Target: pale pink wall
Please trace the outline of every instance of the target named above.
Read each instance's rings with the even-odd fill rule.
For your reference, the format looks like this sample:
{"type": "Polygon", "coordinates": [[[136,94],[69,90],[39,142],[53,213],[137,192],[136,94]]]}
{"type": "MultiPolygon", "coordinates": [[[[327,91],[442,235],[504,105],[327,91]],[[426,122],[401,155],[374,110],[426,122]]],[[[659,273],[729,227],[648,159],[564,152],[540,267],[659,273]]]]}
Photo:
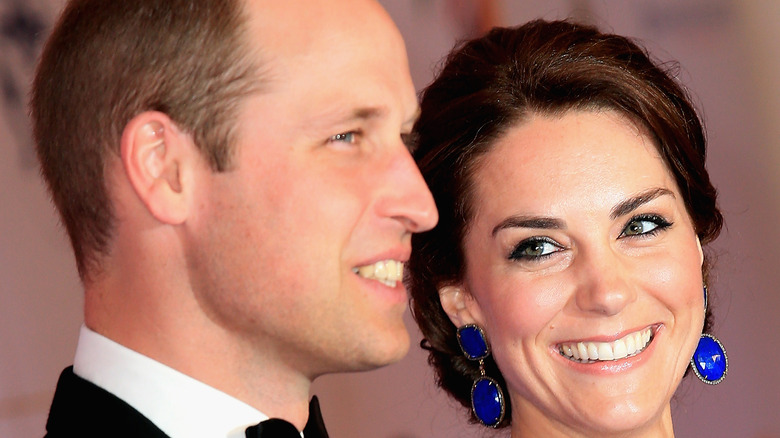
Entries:
{"type": "MultiPolygon", "coordinates": [[[[619,1],[502,0],[506,25],[537,17],[556,18],[569,16],[573,7],[602,27],[643,39],[659,58],[681,61],[683,81],[691,87],[704,112],[709,131],[711,175],[720,191],[727,227],[715,247],[719,257],[716,272],[717,332],[728,348],[731,368],[727,381],[713,389],[689,380],[680,391],[675,409],[677,436],[780,438],[780,417],[773,412],[780,403],[780,381],[774,377],[780,357],[780,320],[773,315],[780,306],[779,281],[780,233],[775,226],[780,210],[780,90],[775,79],[780,73],[779,3],[714,0],[680,0],[673,2],[619,1]]],[[[70,364],[81,317],[81,291],[67,244],[23,144],[14,134],[18,116],[0,109],[0,335],[0,437],[41,437],[46,413],[59,370],[70,364]]],[[[419,348],[415,348],[404,361],[376,372],[325,377],[314,385],[323,402],[325,418],[334,437],[425,438],[496,436],[493,432],[465,425],[463,413],[434,388],[430,371],[419,348]]],[[[407,40],[415,83],[419,88],[430,81],[432,69],[460,35],[459,25],[445,14],[444,0],[382,0],[407,40]]],[[[27,1],[50,18],[55,14],[61,0],[27,1]]],[[[0,63],[9,63],[13,54],[0,45],[0,63]]],[[[410,321],[413,340],[418,342],[420,336],[410,321]]],[[[2,0],[0,11],[11,2],[2,0]]]]}
{"type": "MultiPolygon", "coordinates": [[[[0,214],[0,437],[29,437],[42,436],[46,414],[60,369],[71,363],[81,317],[82,295],[69,247],[63,233],[58,229],[56,217],[38,175],[25,122],[25,110],[11,110],[3,105],[4,100],[0,91],[0,214]]],[[[33,65],[25,59],[24,53],[0,37],[0,69],[23,85],[29,80],[33,65]]],[[[15,4],[23,5],[46,22],[52,22],[61,0],[1,0],[0,16],[5,16],[15,4]]]]}

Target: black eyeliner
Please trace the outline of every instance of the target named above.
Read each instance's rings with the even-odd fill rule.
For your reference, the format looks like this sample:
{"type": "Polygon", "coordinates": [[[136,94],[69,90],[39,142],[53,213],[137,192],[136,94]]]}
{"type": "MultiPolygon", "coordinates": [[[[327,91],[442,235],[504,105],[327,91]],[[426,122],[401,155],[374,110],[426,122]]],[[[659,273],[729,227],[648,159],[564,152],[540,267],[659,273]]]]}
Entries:
{"type": "Polygon", "coordinates": [[[662,231],[671,227],[674,223],[669,221],[662,216],[661,215],[649,213],[650,214],[641,214],[631,217],[625,224],[620,235],[622,237],[640,237],[653,236],[662,231]],[[625,232],[627,228],[631,223],[638,221],[644,221],[653,222],[656,226],[655,228],[649,231],[634,235],[626,235],[625,232]]]}
{"type": "Polygon", "coordinates": [[[532,245],[540,243],[547,243],[559,249],[560,250],[565,248],[554,240],[545,236],[535,236],[523,240],[514,246],[507,259],[516,261],[521,260],[540,260],[550,256],[559,251],[553,251],[549,253],[536,256],[530,255],[521,255],[520,253],[532,245]]]}

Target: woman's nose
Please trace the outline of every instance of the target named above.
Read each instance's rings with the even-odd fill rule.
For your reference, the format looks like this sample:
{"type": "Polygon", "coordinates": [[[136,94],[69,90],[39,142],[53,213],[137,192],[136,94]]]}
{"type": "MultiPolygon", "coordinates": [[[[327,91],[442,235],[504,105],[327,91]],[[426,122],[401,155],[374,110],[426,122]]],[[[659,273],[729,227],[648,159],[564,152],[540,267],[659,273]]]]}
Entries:
{"type": "Polygon", "coordinates": [[[625,263],[619,256],[610,250],[604,250],[597,253],[581,254],[580,263],[580,271],[575,300],[576,304],[582,311],[609,316],[618,314],[630,303],[636,299],[636,286],[631,280],[630,272],[625,263]]]}

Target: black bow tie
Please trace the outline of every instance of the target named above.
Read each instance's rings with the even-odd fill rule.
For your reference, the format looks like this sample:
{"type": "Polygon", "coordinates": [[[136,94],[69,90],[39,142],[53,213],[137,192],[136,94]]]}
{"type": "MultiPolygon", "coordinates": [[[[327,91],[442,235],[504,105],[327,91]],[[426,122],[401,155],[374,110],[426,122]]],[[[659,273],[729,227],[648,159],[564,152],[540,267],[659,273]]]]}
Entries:
{"type": "MultiPolygon", "coordinates": [[[[290,423],[284,420],[273,418],[246,429],[245,434],[246,438],[300,438],[300,432],[290,423]]],[[[321,414],[318,399],[314,396],[309,405],[309,417],[303,432],[305,438],[329,438],[321,414]]]]}

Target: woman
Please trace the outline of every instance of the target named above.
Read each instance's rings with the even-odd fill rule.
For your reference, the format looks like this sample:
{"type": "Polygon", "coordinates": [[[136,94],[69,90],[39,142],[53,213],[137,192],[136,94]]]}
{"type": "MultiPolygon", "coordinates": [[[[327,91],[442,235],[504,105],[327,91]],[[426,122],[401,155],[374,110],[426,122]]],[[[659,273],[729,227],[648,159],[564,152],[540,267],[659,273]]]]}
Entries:
{"type": "Polygon", "coordinates": [[[414,316],[421,328],[440,386],[471,410],[473,419],[493,427],[511,426],[512,437],[639,436],[673,436],[670,400],[690,364],[706,383],[719,383],[726,371],[725,352],[715,339],[704,335],[711,328],[706,300],[708,261],[701,247],[716,238],[723,222],[705,166],[705,139],[701,123],[681,86],[651,61],[645,51],[627,39],[575,23],[535,21],[514,29],[498,29],[453,51],[436,80],[423,92],[421,117],[415,126],[416,158],[437,202],[440,218],[437,228],[414,237],[408,278],[414,316]]]}

